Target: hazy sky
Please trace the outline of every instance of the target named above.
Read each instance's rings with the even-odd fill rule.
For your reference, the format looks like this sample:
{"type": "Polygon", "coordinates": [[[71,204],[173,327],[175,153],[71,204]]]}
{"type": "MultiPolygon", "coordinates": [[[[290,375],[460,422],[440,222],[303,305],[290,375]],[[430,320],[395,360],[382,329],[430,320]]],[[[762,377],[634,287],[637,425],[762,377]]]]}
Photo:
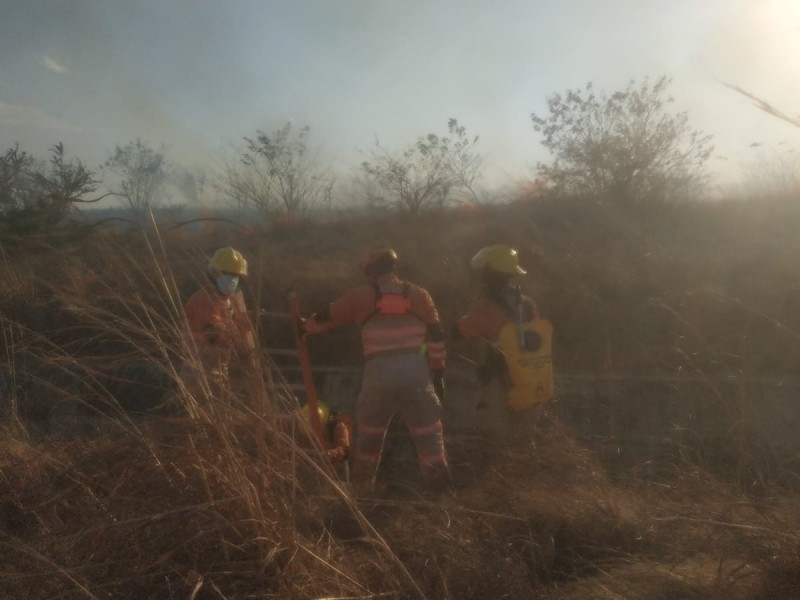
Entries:
{"type": "Polygon", "coordinates": [[[167,144],[171,158],[188,165],[214,164],[223,149],[260,129],[272,131],[287,121],[311,126],[312,140],[340,170],[356,166],[377,135],[388,149],[400,148],[428,131],[445,132],[448,117],[455,117],[479,138],[491,182],[509,181],[530,176],[537,160],[548,158],[530,121],[531,112],[544,112],[546,96],[591,82],[610,92],[641,76],[671,75],[676,108],[688,110],[692,125],[714,135],[719,156],[711,165],[722,181],[735,179],[743,164],[763,148],[784,149],[800,145],[800,130],[758,111],[750,102],[719,83],[729,81],[765,98],[791,115],[800,114],[800,0],[485,0],[281,0],[62,0],[0,0],[0,143],[4,149],[17,142],[39,156],[56,140],[93,168],[118,144],[140,136],[152,145],[167,144]]]}

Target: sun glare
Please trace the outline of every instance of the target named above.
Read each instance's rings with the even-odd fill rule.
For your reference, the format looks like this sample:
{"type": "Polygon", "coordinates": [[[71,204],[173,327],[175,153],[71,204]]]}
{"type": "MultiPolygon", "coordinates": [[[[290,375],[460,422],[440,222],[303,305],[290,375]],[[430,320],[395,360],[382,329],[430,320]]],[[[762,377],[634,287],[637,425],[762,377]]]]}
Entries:
{"type": "Polygon", "coordinates": [[[760,64],[777,79],[796,88],[799,81],[797,75],[800,64],[800,2],[783,0],[779,2],[753,2],[748,21],[755,37],[754,41],[761,58],[760,64]]]}

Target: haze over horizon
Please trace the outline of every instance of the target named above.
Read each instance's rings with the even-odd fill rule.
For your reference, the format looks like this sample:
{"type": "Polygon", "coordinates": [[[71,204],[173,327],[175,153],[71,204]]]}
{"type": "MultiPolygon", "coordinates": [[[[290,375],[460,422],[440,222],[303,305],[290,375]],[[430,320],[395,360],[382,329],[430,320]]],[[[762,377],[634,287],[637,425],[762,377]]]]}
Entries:
{"type": "Polygon", "coordinates": [[[321,150],[321,161],[344,174],[355,170],[377,136],[388,149],[400,149],[427,132],[445,133],[448,118],[454,117],[480,140],[487,184],[500,185],[532,177],[535,162],[549,158],[530,122],[531,112],[544,114],[547,96],[593,83],[597,89],[613,92],[632,80],[669,75],[676,110],[688,110],[691,126],[713,135],[717,151],[709,166],[718,186],[737,183],[741,169],[765,151],[791,155],[800,140],[800,130],[764,113],[722,83],[740,86],[793,116],[800,111],[800,0],[679,0],[669,3],[641,0],[529,2],[523,0],[408,2],[366,0],[273,2],[44,0],[35,2],[6,2],[0,22],[0,137],[4,149],[16,144],[42,158],[51,144],[62,140],[69,154],[95,169],[117,145],[138,137],[155,147],[164,144],[175,163],[211,169],[245,136],[254,136],[257,130],[273,131],[288,121],[311,127],[311,144],[321,150]]]}

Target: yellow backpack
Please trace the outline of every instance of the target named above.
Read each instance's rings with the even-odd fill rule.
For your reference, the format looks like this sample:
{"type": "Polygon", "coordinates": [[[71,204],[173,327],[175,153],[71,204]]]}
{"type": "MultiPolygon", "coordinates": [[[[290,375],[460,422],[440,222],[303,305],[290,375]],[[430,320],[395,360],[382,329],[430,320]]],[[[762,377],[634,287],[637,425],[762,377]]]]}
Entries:
{"type": "Polygon", "coordinates": [[[552,359],[552,343],[553,327],[549,321],[542,319],[535,319],[527,323],[511,320],[501,329],[499,337],[499,348],[503,353],[509,372],[513,388],[509,391],[507,406],[514,411],[523,411],[551,401],[554,393],[554,383],[552,359]]]}

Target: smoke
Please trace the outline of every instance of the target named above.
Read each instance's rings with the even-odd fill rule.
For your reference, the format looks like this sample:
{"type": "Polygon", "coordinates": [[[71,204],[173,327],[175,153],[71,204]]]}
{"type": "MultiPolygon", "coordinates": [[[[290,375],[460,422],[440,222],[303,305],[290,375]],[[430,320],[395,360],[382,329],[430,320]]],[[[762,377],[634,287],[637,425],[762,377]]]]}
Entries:
{"type": "Polygon", "coordinates": [[[40,109],[29,106],[23,106],[5,103],[0,102],[0,123],[21,128],[29,128],[52,129],[62,131],[71,131],[76,132],[81,131],[81,128],[72,125],[62,120],[52,116],[40,109]]]}
{"type": "Polygon", "coordinates": [[[800,69],[800,7],[795,3],[784,0],[757,0],[748,2],[738,10],[729,11],[709,39],[705,54],[704,66],[707,71],[712,72],[716,78],[751,91],[778,106],[795,104],[796,110],[788,109],[793,114],[800,110],[800,103],[796,100],[800,91],[800,80],[796,77],[800,69]]]}

